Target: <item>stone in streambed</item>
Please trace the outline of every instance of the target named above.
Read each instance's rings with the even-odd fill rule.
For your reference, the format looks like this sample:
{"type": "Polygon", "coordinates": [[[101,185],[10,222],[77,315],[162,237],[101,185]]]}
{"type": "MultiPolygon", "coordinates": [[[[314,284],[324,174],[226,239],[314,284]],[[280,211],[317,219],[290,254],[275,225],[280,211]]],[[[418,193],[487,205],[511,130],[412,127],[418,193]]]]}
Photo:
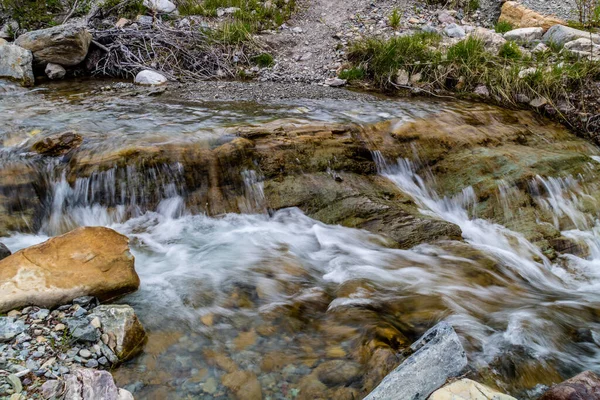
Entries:
{"type": "Polygon", "coordinates": [[[51,156],[58,156],[63,155],[73,149],[79,147],[83,140],[82,136],[73,132],[70,131],[47,137],[33,144],[31,148],[32,151],[42,155],[51,156]]]}
{"type": "Polygon", "coordinates": [[[95,296],[104,301],[116,298],[136,290],[139,286],[139,278],[134,268],[134,258],[129,251],[128,238],[108,228],[100,227],[86,227],[76,229],[64,235],[52,238],[43,243],[20,251],[0,261],[0,313],[29,305],[51,308],[69,302],[73,299],[85,295],[95,296]]]}
{"type": "Polygon", "coordinates": [[[498,392],[477,382],[467,379],[462,379],[443,387],[434,392],[429,398],[429,400],[516,400],[514,397],[498,392]]]}
{"type": "Polygon", "coordinates": [[[59,80],[64,78],[66,74],[66,71],[64,67],[58,64],[50,63],[48,63],[45,69],[45,72],[48,78],[52,80],[59,80]]]}
{"type": "Polygon", "coordinates": [[[458,376],[467,366],[466,354],[454,329],[447,322],[441,322],[427,332],[416,342],[410,348],[415,352],[393,371],[385,377],[383,381],[364,399],[369,400],[385,400],[395,398],[400,399],[423,400],[427,399],[429,395],[444,384],[448,378],[458,376]]]}
{"type": "Polygon", "coordinates": [[[127,305],[102,305],[93,309],[89,318],[100,318],[102,332],[114,338],[114,345],[112,349],[120,361],[124,361],[132,357],[141,351],[142,347],[146,340],[146,332],[135,314],[133,308],[127,305]]]}
{"type": "Polygon", "coordinates": [[[255,374],[249,371],[236,371],[231,373],[227,374],[222,377],[222,384],[234,393],[236,399],[251,400],[262,400],[262,392],[260,384],[255,374]]]}
{"type": "Polygon", "coordinates": [[[18,83],[23,86],[33,86],[35,81],[32,67],[33,57],[30,51],[12,44],[4,44],[0,46],[0,78],[5,78],[18,83]]]}
{"type": "Polygon", "coordinates": [[[362,370],[360,364],[354,362],[343,360],[330,360],[332,361],[327,361],[319,365],[315,370],[315,372],[321,382],[330,386],[343,385],[347,386],[355,380],[360,377],[362,370]]]}
{"type": "Polygon", "coordinates": [[[12,254],[10,250],[2,243],[0,243],[0,260],[1,260],[11,255],[12,254]]]}
{"type": "Polygon", "coordinates": [[[87,55],[92,36],[88,30],[83,26],[73,24],[69,25],[61,25],[45,29],[28,32],[18,37],[15,43],[19,46],[31,51],[35,62],[41,64],[53,63],[65,66],[73,66],[82,62],[87,55]]]}
{"type": "Polygon", "coordinates": [[[541,396],[539,400],[600,400],[600,376],[591,371],[586,371],[575,376],[559,384],[553,386],[541,396]]]}

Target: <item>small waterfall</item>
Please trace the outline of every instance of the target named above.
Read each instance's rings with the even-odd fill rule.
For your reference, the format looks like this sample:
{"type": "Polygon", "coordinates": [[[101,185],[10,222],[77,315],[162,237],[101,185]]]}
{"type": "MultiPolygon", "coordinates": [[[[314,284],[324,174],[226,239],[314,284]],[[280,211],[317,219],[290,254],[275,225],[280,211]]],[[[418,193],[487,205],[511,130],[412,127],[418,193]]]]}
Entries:
{"type": "Polygon", "coordinates": [[[172,217],[177,217],[186,213],[183,197],[187,192],[185,187],[182,164],[164,164],[140,170],[136,166],[116,167],[103,171],[93,173],[88,177],[77,178],[72,186],[68,181],[66,169],[57,169],[53,163],[48,168],[56,173],[49,172],[51,189],[48,216],[43,222],[41,232],[51,235],[61,234],[78,226],[100,225],[104,226],[123,222],[128,219],[141,216],[147,211],[156,210],[172,217]]]}
{"type": "Polygon", "coordinates": [[[241,173],[244,185],[244,196],[239,205],[240,210],[246,213],[267,213],[266,201],[264,193],[264,188],[263,177],[254,170],[243,170],[241,173]]]}

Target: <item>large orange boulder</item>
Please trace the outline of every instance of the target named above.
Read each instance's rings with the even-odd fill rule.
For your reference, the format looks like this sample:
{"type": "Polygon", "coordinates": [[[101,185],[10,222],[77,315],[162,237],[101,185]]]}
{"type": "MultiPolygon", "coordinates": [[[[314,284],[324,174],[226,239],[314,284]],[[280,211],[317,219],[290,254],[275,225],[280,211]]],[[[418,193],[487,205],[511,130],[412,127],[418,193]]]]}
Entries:
{"type": "Polygon", "coordinates": [[[508,22],[513,25],[514,28],[541,27],[546,31],[551,27],[558,24],[566,25],[566,22],[554,16],[546,16],[527,8],[515,1],[506,1],[501,8],[501,14],[498,21],[504,22],[508,22]]]}
{"type": "Polygon", "coordinates": [[[34,305],[49,308],[69,302],[75,298],[86,295],[96,296],[102,301],[110,300],[139,289],[140,280],[134,268],[134,258],[129,250],[128,238],[111,229],[102,227],[86,227],[76,229],[64,235],[52,238],[45,242],[22,250],[0,261],[0,313],[29,305],[34,305]]]}

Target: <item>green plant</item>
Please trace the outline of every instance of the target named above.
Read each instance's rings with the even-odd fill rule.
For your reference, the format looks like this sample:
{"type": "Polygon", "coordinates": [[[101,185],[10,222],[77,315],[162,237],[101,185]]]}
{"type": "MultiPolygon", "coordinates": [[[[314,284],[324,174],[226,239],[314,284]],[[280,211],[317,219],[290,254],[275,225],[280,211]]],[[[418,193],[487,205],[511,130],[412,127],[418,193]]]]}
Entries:
{"type": "Polygon", "coordinates": [[[138,15],[142,15],[146,13],[147,9],[143,4],[143,0],[105,0],[101,7],[105,15],[116,15],[116,16],[130,19],[134,19],[138,15]]]}
{"type": "Polygon", "coordinates": [[[347,69],[343,69],[339,74],[338,77],[345,80],[349,81],[362,80],[365,76],[365,71],[361,68],[355,67],[347,69]]]}
{"type": "Polygon", "coordinates": [[[21,29],[32,30],[43,28],[48,26],[53,20],[55,15],[64,11],[62,5],[59,0],[0,0],[0,10],[16,21],[21,29]]]}
{"type": "Polygon", "coordinates": [[[495,32],[503,34],[510,31],[514,29],[513,25],[510,22],[506,21],[498,21],[495,26],[495,32]]]}
{"type": "Polygon", "coordinates": [[[468,1],[466,9],[467,13],[472,13],[480,8],[480,1],[478,0],[470,0],[468,1]]]}
{"type": "Polygon", "coordinates": [[[453,62],[460,62],[461,64],[475,66],[480,64],[486,61],[486,53],[484,43],[479,39],[470,35],[467,39],[463,40],[448,48],[447,55],[447,60],[453,62]]]}
{"type": "Polygon", "coordinates": [[[398,9],[399,8],[394,8],[391,15],[390,16],[388,22],[390,26],[394,29],[398,29],[400,26],[402,16],[398,9]]]}
{"type": "Polygon", "coordinates": [[[511,41],[507,41],[500,47],[498,55],[505,59],[520,60],[523,56],[523,55],[517,43],[511,41]]]}
{"type": "Polygon", "coordinates": [[[274,58],[271,54],[267,53],[263,53],[253,57],[253,60],[258,66],[263,68],[270,67],[275,64],[274,59],[274,58]]]}

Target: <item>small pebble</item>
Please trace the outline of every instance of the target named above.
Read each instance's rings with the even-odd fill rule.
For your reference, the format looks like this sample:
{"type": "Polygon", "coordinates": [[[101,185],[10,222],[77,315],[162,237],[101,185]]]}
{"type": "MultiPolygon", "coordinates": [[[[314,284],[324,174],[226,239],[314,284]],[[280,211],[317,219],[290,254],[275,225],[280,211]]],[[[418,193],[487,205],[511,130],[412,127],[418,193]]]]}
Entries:
{"type": "Polygon", "coordinates": [[[91,359],[84,365],[89,368],[94,368],[98,367],[98,361],[91,359]]]}
{"type": "Polygon", "coordinates": [[[91,353],[90,351],[86,349],[82,349],[79,353],[80,356],[84,358],[89,358],[91,357],[91,353]]]}

